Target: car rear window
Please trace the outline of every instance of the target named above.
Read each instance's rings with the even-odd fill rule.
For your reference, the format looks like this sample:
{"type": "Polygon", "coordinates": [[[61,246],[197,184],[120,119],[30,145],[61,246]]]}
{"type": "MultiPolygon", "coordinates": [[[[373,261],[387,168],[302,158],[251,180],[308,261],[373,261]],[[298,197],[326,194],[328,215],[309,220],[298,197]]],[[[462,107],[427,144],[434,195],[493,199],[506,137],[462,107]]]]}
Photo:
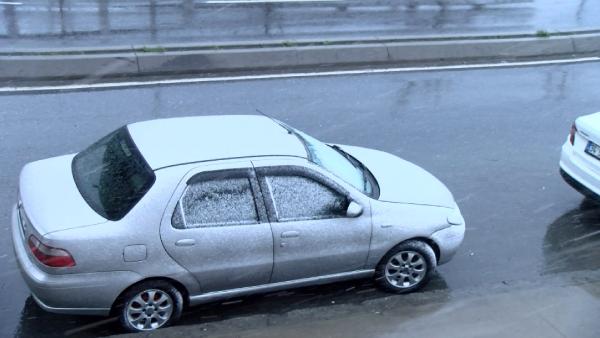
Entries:
{"type": "Polygon", "coordinates": [[[126,127],[122,127],[101,139],[74,157],[72,164],[73,177],[80,193],[93,210],[102,216],[110,220],[118,220],[124,217],[146,193],[154,183],[155,179],[154,173],[140,153],[130,136],[126,127]]]}

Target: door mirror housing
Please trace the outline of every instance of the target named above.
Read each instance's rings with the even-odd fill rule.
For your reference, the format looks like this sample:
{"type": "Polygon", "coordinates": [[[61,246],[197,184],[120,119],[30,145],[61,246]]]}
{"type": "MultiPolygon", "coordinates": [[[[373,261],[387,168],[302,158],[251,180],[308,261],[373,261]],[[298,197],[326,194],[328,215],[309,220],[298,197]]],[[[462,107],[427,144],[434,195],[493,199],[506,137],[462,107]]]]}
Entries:
{"type": "Polygon", "coordinates": [[[361,215],[363,211],[363,207],[359,204],[353,201],[351,201],[347,209],[346,214],[347,217],[357,217],[361,215]]]}

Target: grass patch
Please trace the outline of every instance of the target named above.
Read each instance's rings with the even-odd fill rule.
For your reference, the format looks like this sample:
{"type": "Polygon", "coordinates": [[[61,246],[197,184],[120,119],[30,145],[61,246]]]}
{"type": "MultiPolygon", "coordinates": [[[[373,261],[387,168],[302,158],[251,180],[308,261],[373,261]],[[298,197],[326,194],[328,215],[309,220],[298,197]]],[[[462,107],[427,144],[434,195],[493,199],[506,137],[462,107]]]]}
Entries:
{"type": "Polygon", "coordinates": [[[146,46],[142,47],[141,51],[147,53],[162,53],[166,51],[167,50],[163,47],[159,46],[149,47],[146,46]]]}
{"type": "Polygon", "coordinates": [[[546,38],[550,37],[550,33],[548,31],[544,30],[538,30],[536,33],[536,37],[542,38],[546,38]]]}

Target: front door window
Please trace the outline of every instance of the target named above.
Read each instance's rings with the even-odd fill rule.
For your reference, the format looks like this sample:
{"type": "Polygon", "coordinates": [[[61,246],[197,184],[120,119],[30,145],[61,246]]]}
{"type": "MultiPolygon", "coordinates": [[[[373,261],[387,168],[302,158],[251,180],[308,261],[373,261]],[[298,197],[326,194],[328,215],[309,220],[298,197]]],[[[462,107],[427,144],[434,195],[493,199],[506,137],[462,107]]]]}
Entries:
{"type": "Polygon", "coordinates": [[[320,219],[344,217],[348,206],[348,199],[332,189],[324,185],[309,178],[301,176],[291,176],[277,175],[275,176],[266,176],[265,178],[272,197],[277,219],[279,222],[287,221],[315,220],[320,219]]]}

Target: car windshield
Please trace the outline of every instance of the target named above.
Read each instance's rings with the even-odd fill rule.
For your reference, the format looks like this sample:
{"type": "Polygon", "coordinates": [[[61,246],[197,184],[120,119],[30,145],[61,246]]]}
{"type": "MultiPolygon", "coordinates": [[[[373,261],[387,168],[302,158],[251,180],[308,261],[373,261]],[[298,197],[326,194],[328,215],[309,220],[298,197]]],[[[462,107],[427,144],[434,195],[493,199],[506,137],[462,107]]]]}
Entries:
{"type": "Polygon", "coordinates": [[[154,183],[155,175],[139,152],[131,138],[125,126],[106,136],[75,156],[72,163],[73,176],[80,193],[93,210],[102,216],[110,220],[118,220],[125,216],[145,194],[154,183]]]}
{"type": "Polygon", "coordinates": [[[287,126],[286,126],[299,136],[303,142],[309,154],[310,160],[353,186],[365,194],[372,197],[375,195],[374,182],[368,169],[357,160],[345,152],[340,147],[333,145],[328,145],[302,132],[287,126]]]}

